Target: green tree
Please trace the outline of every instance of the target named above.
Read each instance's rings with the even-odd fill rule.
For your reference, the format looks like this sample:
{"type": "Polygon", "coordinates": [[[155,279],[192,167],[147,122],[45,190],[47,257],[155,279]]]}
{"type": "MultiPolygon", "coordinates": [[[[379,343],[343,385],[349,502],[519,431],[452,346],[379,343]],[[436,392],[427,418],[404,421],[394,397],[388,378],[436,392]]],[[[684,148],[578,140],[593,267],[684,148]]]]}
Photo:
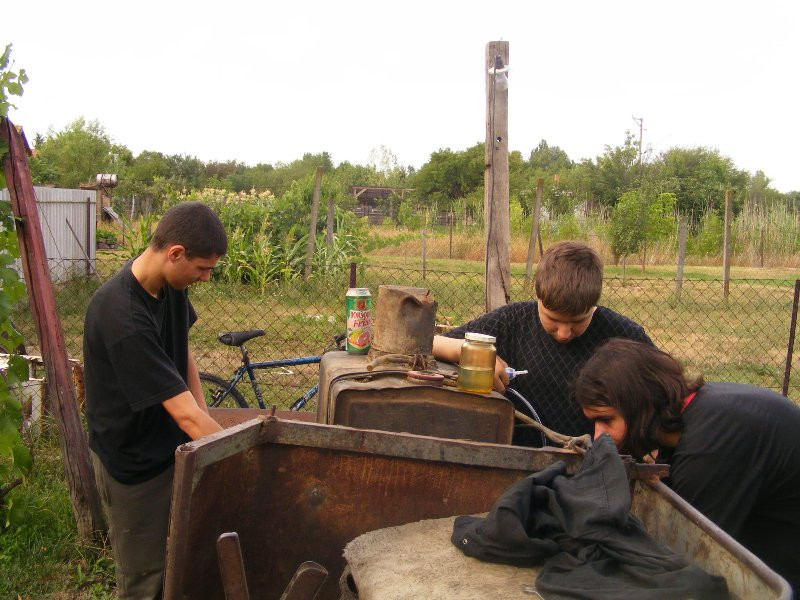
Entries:
{"type": "Polygon", "coordinates": [[[718,151],[699,147],[694,148],[672,148],[662,155],[661,160],[663,164],[659,177],[663,191],[674,193],[679,213],[690,215],[695,225],[708,209],[724,209],[724,191],[730,187],[734,187],[734,183],[742,185],[740,174],[736,172],[731,159],[721,156],[718,151]]]}
{"type": "Polygon", "coordinates": [[[37,149],[37,155],[31,158],[32,174],[36,176],[35,183],[45,183],[67,188],[76,188],[81,183],[94,182],[97,173],[115,173],[119,155],[128,151],[122,146],[115,145],[109,135],[97,120],[88,122],[81,116],[66,126],[62,132],[49,131],[47,136],[37,149]],[[49,179],[42,179],[46,174],[49,179]]]}
{"type": "Polygon", "coordinates": [[[455,201],[466,197],[483,185],[484,169],[484,144],[480,143],[463,151],[455,152],[447,148],[432,153],[428,162],[423,165],[415,174],[412,179],[413,186],[416,190],[416,195],[424,205],[429,206],[436,205],[443,209],[450,209],[455,201]]]}
{"type": "Polygon", "coordinates": [[[668,237],[674,228],[675,195],[668,193],[663,193],[654,197],[646,195],[638,189],[624,193],[619,199],[612,212],[609,231],[611,238],[612,252],[623,259],[623,281],[628,256],[641,251],[643,271],[645,267],[647,250],[655,243],[668,237]]]}
{"type": "Polygon", "coordinates": [[[316,153],[318,154],[307,153],[300,159],[295,160],[288,164],[278,163],[271,175],[271,181],[268,188],[278,197],[282,196],[291,187],[292,183],[301,179],[309,175],[313,176],[317,166],[322,166],[326,173],[333,171],[333,164],[331,156],[328,152],[316,153]]]}
{"type": "Polygon", "coordinates": [[[593,197],[601,206],[613,207],[624,194],[638,187],[636,180],[636,167],[638,159],[638,147],[630,131],[626,131],[626,136],[623,145],[615,147],[606,146],[604,154],[597,158],[596,167],[593,171],[591,184],[593,197]]]}
{"type": "Polygon", "coordinates": [[[573,167],[573,162],[564,150],[557,146],[549,146],[546,140],[542,139],[537,147],[531,151],[528,161],[528,165],[531,169],[553,174],[566,172],[573,167]]]}

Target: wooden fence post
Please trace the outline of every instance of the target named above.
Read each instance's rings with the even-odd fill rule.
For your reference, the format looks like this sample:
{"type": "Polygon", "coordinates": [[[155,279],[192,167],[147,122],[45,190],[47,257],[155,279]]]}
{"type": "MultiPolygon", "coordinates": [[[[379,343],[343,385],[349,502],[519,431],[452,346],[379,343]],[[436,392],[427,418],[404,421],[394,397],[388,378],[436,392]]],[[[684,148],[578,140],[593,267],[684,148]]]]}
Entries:
{"type": "Polygon", "coordinates": [[[454,217],[452,207],[449,213],[449,258],[452,259],[453,255],[453,221],[454,217]]]}
{"type": "Polygon", "coordinates": [[[327,202],[327,212],[326,235],[326,246],[333,246],[334,238],[334,198],[329,198],[327,202]]]}
{"type": "Polygon", "coordinates": [[[323,170],[321,166],[316,167],[315,182],[312,199],[311,214],[311,222],[309,226],[309,232],[307,242],[305,265],[303,278],[307,281],[311,274],[313,257],[315,245],[315,239],[318,217],[318,211],[323,170]]]}
{"type": "Polygon", "coordinates": [[[676,298],[680,299],[682,287],[686,248],[687,226],[687,221],[686,217],[682,217],[680,221],[679,234],[678,262],[677,265],[676,290],[676,298]]]}
{"type": "Polygon", "coordinates": [[[537,240],[540,248],[540,258],[542,254],[541,248],[540,217],[543,193],[544,178],[538,178],[537,185],[534,211],[533,213],[531,234],[529,242],[528,253],[526,265],[525,280],[525,284],[528,285],[532,277],[532,268],[537,240]]]}
{"type": "Polygon", "coordinates": [[[79,537],[84,540],[99,542],[106,527],[93,469],[90,464],[88,444],[80,418],[78,403],[68,361],[64,335],[57,309],[50,276],[33,185],[26,158],[27,143],[9,120],[3,117],[0,121],[0,138],[8,147],[8,152],[3,159],[3,168],[14,214],[18,218],[17,229],[22,264],[32,312],[42,353],[48,384],[48,399],[59,430],[59,442],[79,537]]]}
{"type": "Polygon", "coordinates": [[[426,281],[426,231],[424,228],[421,233],[422,251],[422,275],[423,281],[426,281]]]}
{"type": "Polygon", "coordinates": [[[724,239],[723,248],[723,300],[727,301],[729,294],[730,270],[730,262],[731,244],[730,240],[731,232],[732,206],[732,191],[728,189],[725,193],[724,239]]]}

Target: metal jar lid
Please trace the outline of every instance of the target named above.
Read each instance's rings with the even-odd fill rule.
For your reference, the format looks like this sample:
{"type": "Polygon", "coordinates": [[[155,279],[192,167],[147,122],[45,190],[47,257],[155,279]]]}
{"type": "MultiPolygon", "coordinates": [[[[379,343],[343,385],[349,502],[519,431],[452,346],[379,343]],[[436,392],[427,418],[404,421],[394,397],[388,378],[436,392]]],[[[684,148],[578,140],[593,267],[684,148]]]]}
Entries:
{"type": "Polygon", "coordinates": [[[493,336],[479,333],[469,332],[465,332],[465,339],[471,341],[475,341],[487,343],[495,343],[497,337],[493,336]]]}

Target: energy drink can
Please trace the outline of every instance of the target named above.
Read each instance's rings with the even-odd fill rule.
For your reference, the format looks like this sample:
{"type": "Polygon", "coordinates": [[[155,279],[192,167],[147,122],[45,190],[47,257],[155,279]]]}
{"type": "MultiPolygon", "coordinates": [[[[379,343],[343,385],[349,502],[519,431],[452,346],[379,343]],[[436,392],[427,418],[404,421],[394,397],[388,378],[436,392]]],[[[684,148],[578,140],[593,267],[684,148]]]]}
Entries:
{"type": "Polygon", "coordinates": [[[369,289],[365,288],[349,288],[346,294],[346,352],[357,354],[365,354],[369,351],[371,343],[372,311],[372,301],[369,289]]]}

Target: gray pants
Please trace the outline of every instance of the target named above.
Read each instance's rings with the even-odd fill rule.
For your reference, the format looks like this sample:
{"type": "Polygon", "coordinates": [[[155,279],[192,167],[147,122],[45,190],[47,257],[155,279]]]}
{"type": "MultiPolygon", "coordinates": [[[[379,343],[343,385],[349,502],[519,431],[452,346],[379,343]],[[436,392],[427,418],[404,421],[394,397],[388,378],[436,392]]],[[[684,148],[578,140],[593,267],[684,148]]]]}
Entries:
{"type": "Polygon", "coordinates": [[[163,578],[174,467],[141,484],[128,485],[120,483],[109,474],[95,453],[90,452],[100,495],[109,522],[110,536],[115,564],[115,574],[118,599],[135,600],[162,599],[163,578]]]}

